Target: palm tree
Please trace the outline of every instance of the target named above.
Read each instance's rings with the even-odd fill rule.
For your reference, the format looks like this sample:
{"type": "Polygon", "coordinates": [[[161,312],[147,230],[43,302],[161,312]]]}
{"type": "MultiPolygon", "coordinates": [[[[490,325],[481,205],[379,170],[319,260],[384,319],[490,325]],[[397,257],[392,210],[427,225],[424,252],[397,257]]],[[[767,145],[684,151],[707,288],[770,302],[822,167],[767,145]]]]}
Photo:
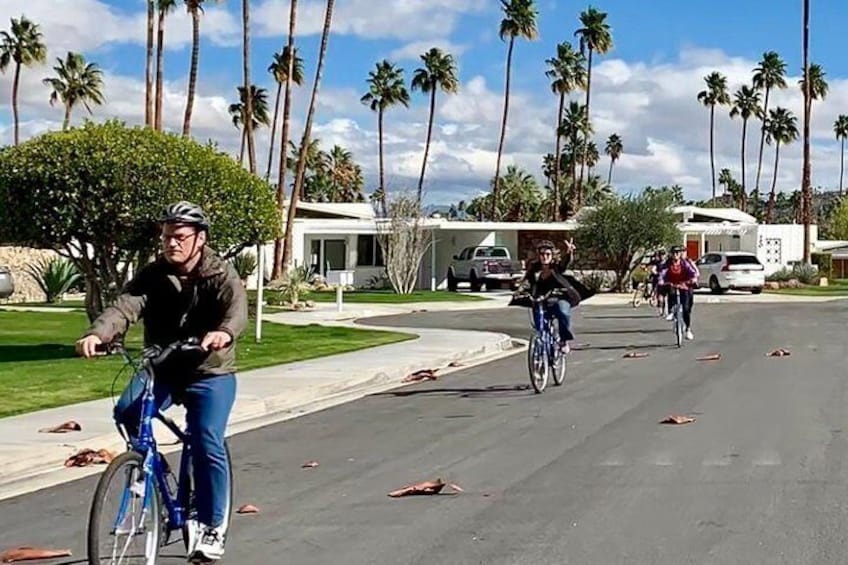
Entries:
{"type": "MultiPolygon", "coordinates": [[[[585,104],[587,117],[590,115],[591,73],[592,73],[593,53],[604,54],[613,49],[613,42],[610,27],[606,22],[607,14],[599,11],[591,7],[580,14],[580,21],[583,27],[575,31],[575,36],[580,37],[580,50],[582,54],[588,49],[586,100],[585,104]]],[[[582,195],[581,186],[583,181],[584,163],[582,162],[579,182],[577,190],[578,205],[582,204],[582,195]]]]}
{"type": "Polygon", "coordinates": [[[243,164],[245,150],[247,139],[247,128],[244,127],[247,121],[248,112],[246,110],[248,102],[253,108],[251,128],[255,129],[261,126],[269,126],[270,122],[267,94],[267,90],[263,88],[258,88],[254,85],[251,85],[250,90],[251,95],[249,101],[245,95],[246,89],[242,86],[238,87],[239,102],[232,104],[228,107],[228,112],[232,118],[232,122],[234,126],[241,129],[241,141],[239,157],[239,162],[243,164]]]}
{"type": "Polygon", "coordinates": [[[730,192],[730,188],[735,182],[729,169],[723,168],[720,172],[718,179],[718,183],[724,188],[723,194],[725,195],[730,192]]]}
{"type": "MultiPolygon", "coordinates": [[[[275,99],[274,110],[271,128],[270,145],[267,168],[265,178],[267,182],[270,178],[270,174],[273,162],[278,115],[280,102],[283,86],[286,82],[288,73],[290,52],[287,45],[282,52],[273,54],[273,62],[269,65],[268,69],[277,84],[277,90],[275,99]]],[[[301,86],[304,80],[303,59],[297,55],[297,50],[295,49],[294,54],[292,83],[301,86]]]]}
{"type": "MultiPolygon", "coordinates": [[[[570,43],[564,42],[557,45],[557,57],[545,61],[550,68],[545,75],[552,80],[551,88],[554,93],[559,95],[556,133],[555,154],[557,162],[561,157],[561,145],[560,124],[562,123],[566,96],[575,90],[586,88],[586,76],[585,59],[583,55],[573,49],[570,43]]],[[[554,205],[554,220],[558,220],[560,216],[559,172],[561,167],[555,165],[553,169],[554,205]]]]}
{"type": "Polygon", "coordinates": [[[773,178],[768,203],[766,217],[766,223],[772,223],[774,220],[774,210],[776,194],[776,183],[778,174],[779,158],[779,150],[781,146],[797,140],[798,136],[797,120],[791,112],[784,108],[778,107],[769,111],[769,116],[766,121],[767,129],[767,134],[766,141],[770,144],[775,142],[775,156],[773,178]]]}
{"type": "Polygon", "coordinates": [[[503,198],[501,218],[506,221],[536,221],[542,201],[542,195],[534,176],[523,169],[513,165],[509,165],[504,176],[498,180],[503,198]]]}
{"type": "Polygon", "coordinates": [[[378,120],[379,183],[378,189],[381,195],[381,204],[383,215],[387,213],[386,195],[384,179],[383,144],[383,121],[385,109],[400,103],[405,107],[409,106],[410,98],[404,82],[403,69],[384,59],[376,65],[376,69],[370,72],[368,80],[369,91],[361,97],[361,102],[369,106],[371,110],[377,112],[378,120]]]}
{"type": "Polygon", "coordinates": [[[42,36],[38,25],[28,20],[24,15],[19,19],[11,19],[11,33],[4,31],[0,32],[0,72],[4,72],[13,61],[15,66],[11,97],[14,127],[14,144],[19,145],[19,128],[18,95],[21,66],[29,66],[35,63],[44,63],[46,59],[46,47],[42,40],[42,36]]]}
{"type": "Polygon", "coordinates": [[[598,206],[610,200],[615,194],[611,184],[603,182],[600,176],[596,175],[587,175],[587,179],[585,187],[585,204],[588,206],[598,206]]]}
{"type": "Polygon", "coordinates": [[[824,99],[828,91],[828,85],[825,79],[825,74],[821,66],[817,64],[809,64],[808,60],[809,0],[804,0],[804,47],[803,52],[805,73],[799,83],[804,94],[804,140],[801,214],[804,227],[804,262],[810,264],[810,238],[809,227],[811,222],[812,202],[810,159],[810,124],[813,100],[824,99]]]}
{"type": "Polygon", "coordinates": [[[502,41],[509,37],[506,64],[506,71],[502,120],[499,138],[495,175],[492,185],[491,214],[494,219],[497,212],[500,169],[508,116],[512,57],[516,38],[521,37],[531,40],[537,39],[538,35],[536,20],[538,13],[534,0],[501,0],[504,17],[500,24],[499,35],[502,41]]]}
{"type": "Polygon", "coordinates": [[[157,43],[156,58],[155,100],[154,123],[154,128],[159,131],[162,131],[162,109],[164,93],[163,88],[163,71],[165,24],[166,16],[175,9],[177,0],[156,0],[158,9],[157,43]]]}
{"type": "MultiPolygon", "coordinates": [[[[255,148],[254,123],[253,117],[255,109],[253,102],[254,96],[246,96],[244,99],[244,109],[245,115],[244,126],[244,132],[247,143],[248,153],[249,171],[255,175],[257,170],[257,165],[255,148]]],[[[250,78],[250,40],[249,11],[250,7],[249,0],[242,0],[243,53],[243,81],[245,90],[253,88],[250,78]]],[[[266,109],[266,125],[267,123],[267,107],[266,109]]]]}
{"type": "Polygon", "coordinates": [[[291,261],[293,240],[293,229],[298,197],[302,186],[305,164],[305,156],[304,152],[310,138],[318,93],[326,55],[335,0],[327,0],[321,41],[315,77],[302,138],[301,147],[289,207],[285,235],[285,244],[283,250],[283,265],[287,268],[291,261]]]}
{"type": "Polygon", "coordinates": [[[146,0],[147,6],[147,27],[145,67],[145,126],[152,126],[154,123],[153,96],[153,61],[154,39],[155,16],[156,0],[146,0]]]}
{"type": "Polygon", "coordinates": [[[587,179],[591,176],[594,168],[600,160],[600,154],[597,145],[594,141],[588,140],[584,138],[583,140],[582,151],[584,162],[587,168],[587,179]]]}
{"type": "Polygon", "coordinates": [[[834,124],[834,132],[837,140],[841,142],[841,152],[840,173],[839,190],[841,196],[843,193],[844,159],[845,147],[845,140],[848,135],[848,115],[842,115],[837,116],[838,117],[834,124]]]}
{"type": "Polygon", "coordinates": [[[436,94],[439,89],[448,94],[456,93],[459,87],[456,64],[451,54],[442,52],[439,48],[432,48],[426,53],[420,56],[425,66],[415,71],[411,84],[412,90],[419,90],[423,93],[430,94],[430,102],[428,126],[423,159],[417,192],[417,200],[420,205],[422,195],[424,178],[431,140],[432,131],[436,106],[436,94]]]}
{"type": "Polygon", "coordinates": [[[742,129],[741,156],[741,162],[742,180],[741,184],[742,192],[741,205],[744,212],[747,207],[746,178],[745,172],[747,121],[752,117],[758,114],[760,106],[760,95],[758,91],[751,87],[743,85],[735,95],[734,102],[730,112],[731,118],[740,116],[743,122],[742,129]]]}
{"type": "Polygon", "coordinates": [[[623,145],[621,137],[617,134],[612,134],[608,139],[605,148],[605,153],[610,157],[610,164],[607,184],[611,185],[613,168],[614,164],[620,157],[623,151],[623,145]]]}
{"type": "Polygon", "coordinates": [[[102,90],[103,86],[102,77],[102,71],[96,63],[86,63],[84,56],[78,53],[68,52],[65,61],[57,57],[57,65],[53,67],[58,76],[44,79],[43,83],[53,89],[50,98],[51,107],[59,100],[65,105],[65,112],[62,129],[66,130],[69,125],[72,109],[81,102],[88,112],[92,113],[90,104],[101,105],[104,101],[102,90]]]}
{"type": "Polygon", "coordinates": [[[204,1],[212,2],[218,0],[185,0],[187,12],[192,16],[192,47],[189,78],[186,107],[184,116],[183,131],[183,136],[189,136],[197,79],[199,57],[200,35],[200,15],[204,1]]]}
{"type": "Polygon", "coordinates": [[[785,78],[786,64],[780,57],[778,53],[773,51],[763,53],[763,58],[753,72],[753,84],[756,89],[764,91],[764,99],[760,115],[762,120],[760,146],[759,144],[758,162],[754,193],[756,201],[758,198],[763,156],[764,143],[766,135],[766,117],[768,113],[769,98],[772,88],[785,89],[787,85],[785,78]]]}
{"type": "MultiPolygon", "coordinates": [[[[577,168],[578,154],[582,148],[582,140],[588,136],[592,131],[592,127],[589,121],[586,106],[572,100],[567,107],[560,125],[560,129],[559,134],[568,140],[569,145],[567,149],[568,157],[568,165],[571,169],[571,174],[572,178],[571,187],[572,191],[577,191],[577,168]]],[[[575,201],[571,204],[577,203],[577,194],[572,194],[570,196],[575,201]]],[[[570,204],[569,208],[576,211],[576,206],[570,204]]]]}
{"type": "Polygon", "coordinates": [[[329,184],[331,191],[328,197],[328,202],[360,202],[365,200],[362,191],[364,183],[361,167],[355,163],[350,151],[338,145],[334,145],[329,153],[325,155],[326,171],[329,178],[329,184]]]}
{"type": "MultiPolygon", "coordinates": [[[[283,110],[283,125],[281,133],[281,137],[277,187],[276,191],[277,209],[279,216],[283,217],[285,213],[285,196],[286,184],[285,180],[287,168],[285,164],[286,150],[289,140],[290,117],[291,111],[291,88],[296,70],[296,50],[294,43],[298,0],[290,0],[289,19],[289,29],[285,51],[295,55],[287,60],[287,64],[283,110]]],[[[275,240],[274,247],[274,262],[272,270],[272,279],[279,279],[283,272],[284,265],[288,266],[288,262],[284,263],[284,239],[278,236],[275,240]]],[[[291,232],[287,223],[286,227],[285,240],[291,245],[291,232]]],[[[290,210],[289,216],[293,219],[295,214],[290,210]]],[[[291,252],[289,248],[287,257],[291,258],[291,252]]]]}
{"type": "Polygon", "coordinates": [[[718,72],[714,72],[703,78],[707,86],[706,90],[699,92],[696,98],[705,106],[710,107],[710,146],[712,189],[712,195],[713,201],[716,197],[716,182],[714,141],[715,125],[715,107],[718,105],[722,106],[730,104],[731,100],[728,92],[727,77],[718,72]]]}

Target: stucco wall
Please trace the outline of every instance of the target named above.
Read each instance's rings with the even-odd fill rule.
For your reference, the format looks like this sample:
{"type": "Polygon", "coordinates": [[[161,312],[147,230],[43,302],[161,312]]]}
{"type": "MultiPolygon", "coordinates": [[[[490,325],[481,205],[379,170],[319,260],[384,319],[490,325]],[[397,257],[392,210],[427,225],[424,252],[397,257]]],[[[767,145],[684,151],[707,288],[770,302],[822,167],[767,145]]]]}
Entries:
{"type": "Polygon", "coordinates": [[[45,296],[33,279],[25,272],[24,268],[28,263],[32,263],[46,257],[53,257],[58,255],[52,251],[18,247],[0,247],[0,266],[9,267],[13,275],[15,286],[15,293],[8,299],[1,302],[36,302],[45,300],[45,296]]]}

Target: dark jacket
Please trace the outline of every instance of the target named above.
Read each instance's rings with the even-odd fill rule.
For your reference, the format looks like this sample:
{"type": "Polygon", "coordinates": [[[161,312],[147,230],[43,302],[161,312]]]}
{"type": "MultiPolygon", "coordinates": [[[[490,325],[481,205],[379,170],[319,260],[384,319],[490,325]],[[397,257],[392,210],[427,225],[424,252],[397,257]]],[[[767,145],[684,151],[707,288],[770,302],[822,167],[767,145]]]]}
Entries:
{"type": "MultiPolygon", "coordinates": [[[[555,282],[555,286],[564,289],[568,298],[569,303],[573,306],[577,306],[581,301],[591,297],[594,293],[588,289],[574,277],[565,273],[571,262],[571,254],[565,254],[559,262],[552,265],[555,282]]],[[[540,261],[533,261],[527,266],[524,279],[522,285],[529,287],[531,295],[536,296],[543,293],[538,291],[538,276],[542,267],[540,261]]]]}
{"type": "Polygon", "coordinates": [[[224,331],[232,336],[233,341],[227,348],[201,356],[194,354],[175,359],[157,371],[190,381],[205,375],[225,374],[235,371],[235,341],[247,325],[248,308],[246,291],[233,267],[208,248],[204,248],[200,261],[194,271],[183,278],[178,276],[174,268],[161,257],[140,270],[126,286],[114,304],[104,310],[84,335],[95,335],[108,342],[125,333],[130,325],[144,318],[144,346],[157,345],[164,346],[174,341],[191,337],[201,338],[210,331],[224,331]]]}

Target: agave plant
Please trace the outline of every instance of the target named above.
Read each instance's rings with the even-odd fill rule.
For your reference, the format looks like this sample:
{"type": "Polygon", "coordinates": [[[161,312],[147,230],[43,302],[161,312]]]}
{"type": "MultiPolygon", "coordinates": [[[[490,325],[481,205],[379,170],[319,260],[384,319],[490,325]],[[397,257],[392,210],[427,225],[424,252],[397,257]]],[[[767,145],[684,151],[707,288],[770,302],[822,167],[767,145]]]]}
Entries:
{"type": "Polygon", "coordinates": [[[313,269],[305,265],[293,267],[283,278],[278,286],[279,293],[284,303],[296,308],[298,307],[300,298],[305,294],[312,290],[311,280],[313,275],[313,269]]]}
{"type": "Polygon", "coordinates": [[[45,258],[25,266],[25,271],[38,285],[45,295],[47,303],[53,303],[60,302],[64,294],[68,292],[81,278],[81,274],[72,262],[63,258],[55,257],[49,259],[45,258]]]}
{"type": "Polygon", "coordinates": [[[233,257],[230,262],[237,273],[242,282],[246,284],[247,278],[256,271],[258,265],[256,256],[251,253],[243,253],[233,257]]]}

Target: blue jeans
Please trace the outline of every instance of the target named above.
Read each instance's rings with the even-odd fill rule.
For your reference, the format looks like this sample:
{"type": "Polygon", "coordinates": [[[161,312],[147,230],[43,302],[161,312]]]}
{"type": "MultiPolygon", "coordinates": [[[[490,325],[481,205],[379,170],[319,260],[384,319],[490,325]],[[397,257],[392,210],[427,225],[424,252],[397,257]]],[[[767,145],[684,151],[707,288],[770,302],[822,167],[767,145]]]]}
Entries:
{"type": "Polygon", "coordinates": [[[546,314],[557,319],[558,323],[560,340],[564,343],[575,338],[570,329],[571,325],[571,305],[565,300],[559,300],[555,303],[546,304],[545,310],[546,314]]]}
{"type": "MultiPolygon", "coordinates": [[[[236,379],[234,373],[207,377],[192,383],[179,393],[179,401],[186,407],[186,420],[192,451],[192,464],[198,519],[202,523],[216,528],[226,521],[229,499],[229,472],[224,441],[226,425],[235,399],[236,379]]],[[[123,392],[115,407],[114,416],[117,422],[124,425],[132,436],[137,435],[141,412],[141,397],[143,392],[145,375],[141,373],[134,376],[123,392]]],[[[174,403],[173,390],[167,382],[157,380],[154,384],[155,405],[160,410],[165,410],[174,403]]]]}

